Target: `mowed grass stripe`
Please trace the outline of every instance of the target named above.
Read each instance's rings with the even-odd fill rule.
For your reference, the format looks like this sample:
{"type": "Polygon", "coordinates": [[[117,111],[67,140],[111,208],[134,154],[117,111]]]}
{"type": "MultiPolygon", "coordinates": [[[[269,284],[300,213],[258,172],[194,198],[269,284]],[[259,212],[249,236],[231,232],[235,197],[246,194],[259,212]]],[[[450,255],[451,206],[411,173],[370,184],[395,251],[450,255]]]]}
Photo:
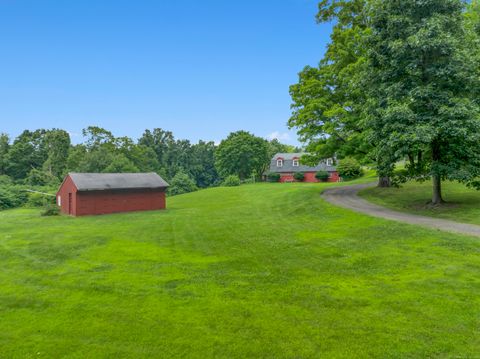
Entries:
{"type": "Polygon", "coordinates": [[[319,198],[324,184],[258,184],[231,188],[215,188],[169,198],[167,211],[134,213],[82,218],[42,218],[36,210],[15,210],[0,212],[0,258],[3,269],[0,273],[0,343],[1,357],[132,357],[276,357],[426,357],[475,356],[479,351],[480,240],[376,219],[331,206],[319,198]]]}

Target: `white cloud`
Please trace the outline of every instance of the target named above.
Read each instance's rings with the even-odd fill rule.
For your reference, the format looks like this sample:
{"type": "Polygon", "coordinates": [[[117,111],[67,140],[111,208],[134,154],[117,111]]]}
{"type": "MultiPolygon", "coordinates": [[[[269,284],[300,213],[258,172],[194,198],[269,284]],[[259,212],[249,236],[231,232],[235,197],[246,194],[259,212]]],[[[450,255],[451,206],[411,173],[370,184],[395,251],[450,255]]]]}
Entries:
{"type": "Polygon", "coordinates": [[[286,132],[282,133],[279,132],[279,131],[275,131],[267,135],[267,139],[271,140],[276,139],[280,141],[289,141],[290,139],[290,134],[286,132]]]}

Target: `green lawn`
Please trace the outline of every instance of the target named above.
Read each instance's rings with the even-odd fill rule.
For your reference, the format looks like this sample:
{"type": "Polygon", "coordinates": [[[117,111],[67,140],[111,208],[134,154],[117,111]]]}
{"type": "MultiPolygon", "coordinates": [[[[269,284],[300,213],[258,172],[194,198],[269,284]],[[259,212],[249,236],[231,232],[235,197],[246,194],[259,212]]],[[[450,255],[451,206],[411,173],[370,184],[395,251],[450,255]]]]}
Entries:
{"type": "Polygon", "coordinates": [[[168,199],[168,211],[110,215],[84,218],[55,217],[41,218],[38,210],[21,209],[0,212],[0,358],[150,358],[154,357],[243,358],[380,357],[384,358],[475,357],[480,351],[480,240],[377,219],[333,207],[322,200],[319,194],[326,184],[259,184],[230,188],[214,188],[168,199]]]}
{"type": "Polygon", "coordinates": [[[374,203],[387,207],[406,212],[453,220],[460,222],[480,224],[480,191],[468,188],[462,184],[451,182],[445,182],[443,185],[444,198],[448,203],[443,206],[432,208],[426,204],[431,200],[432,186],[430,182],[419,183],[417,182],[410,182],[399,188],[370,188],[360,192],[360,196],[374,203]]]}

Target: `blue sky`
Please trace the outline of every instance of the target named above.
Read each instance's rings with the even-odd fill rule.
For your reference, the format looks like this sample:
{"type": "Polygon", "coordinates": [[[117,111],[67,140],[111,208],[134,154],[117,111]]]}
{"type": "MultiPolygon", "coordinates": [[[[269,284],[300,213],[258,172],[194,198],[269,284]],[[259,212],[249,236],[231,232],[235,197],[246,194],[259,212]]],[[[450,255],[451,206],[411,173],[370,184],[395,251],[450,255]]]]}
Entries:
{"type": "Polygon", "coordinates": [[[296,82],[298,72],[306,65],[316,65],[324,52],[332,26],[315,24],[317,1],[303,0],[249,0],[237,1],[215,0],[159,0],[155,1],[111,0],[54,1],[48,0],[0,0],[0,131],[16,136],[24,129],[59,127],[69,131],[74,142],[81,142],[81,129],[89,125],[105,127],[117,135],[138,138],[146,128],[160,127],[174,132],[177,138],[214,140],[219,141],[232,131],[244,129],[263,137],[275,135],[285,142],[296,144],[295,131],[288,131],[286,123],[290,114],[289,85],[296,82]]]}

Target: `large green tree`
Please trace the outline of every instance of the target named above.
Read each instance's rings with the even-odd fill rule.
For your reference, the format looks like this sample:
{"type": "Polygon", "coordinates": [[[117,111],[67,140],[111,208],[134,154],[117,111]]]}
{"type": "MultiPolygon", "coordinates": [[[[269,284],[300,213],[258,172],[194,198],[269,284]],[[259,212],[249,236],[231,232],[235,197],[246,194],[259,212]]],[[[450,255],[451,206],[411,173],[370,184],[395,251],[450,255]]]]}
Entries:
{"type": "Polygon", "coordinates": [[[115,150],[114,152],[107,146],[101,146],[90,151],[86,151],[84,155],[81,159],[74,171],[92,173],[99,173],[104,172],[109,165],[113,162],[116,156],[115,150]]]}
{"type": "Polygon", "coordinates": [[[156,154],[157,159],[162,172],[166,175],[167,179],[171,179],[179,172],[184,172],[195,181],[198,187],[206,187],[218,182],[218,175],[215,167],[214,158],[215,146],[213,142],[208,142],[200,141],[196,145],[187,140],[176,140],[172,132],[163,130],[164,129],[156,128],[151,131],[147,129],[137,143],[153,150],[156,154]]]}
{"type": "MultiPolygon", "coordinates": [[[[465,16],[466,38],[465,38],[467,49],[469,49],[470,55],[473,60],[475,64],[475,70],[478,77],[480,77],[480,0],[473,0],[468,4],[465,16]]],[[[480,103],[480,85],[475,88],[471,88],[472,96],[477,103],[480,103]]]]}
{"type": "Polygon", "coordinates": [[[45,143],[47,154],[47,159],[43,164],[43,168],[49,175],[60,179],[65,173],[69,151],[71,144],[69,133],[64,130],[58,129],[53,129],[46,132],[45,137],[45,143]]]}
{"type": "Polygon", "coordinates": [[[220,175],[224,178],[230,175],[238,175],[242,180],[253,175],[257,176],[261,176],[266,164],[270,161],[268,141],[245,131],[238,131],[229,134],[227,138],[220,143],[215,154],[216,160],[216,167],[220,175]]]}
{"type": "Polygon", "coordinates": [[[10,139],[8,135],[4,133],[0,133],[0,175],[5,175],[6,173],[7,157],[10,145],[10,139]]]}
{"type": "Polygon", "coordinates": [[[173,147],[175,143],[175,140],[172,132],[164,130],[160,128],[156,128],[151,131],[146,129],[142,136],[138,141],[138,144],[151,148],[156,153],[157,159],[161,167],[166,167],[169,149],[173,147]]]}
{"type": "Polygon", "coordinates": [[[200,141],[192,146],[192,158],[190,162],[190,167],[189,171],[191,175],[195,180],[197,187],[204,188],[210,186],[218,182],[218,174],[215,165],[215,153],[216,147],[214,142],[200,141]]]}
{"type": "Polygon", "coordinates": [[[42,167],[48,156],[48,150],[45,143],[45,135],[47,131],[43,129],[39,129],[34,131],[24,130],[14,141],[8,151],[5,167],[6,167],[6,174],[17,180],[26,178],[29,173],[32,169],[37,169],[42,167]]]}
{"type": "Polygon", "coordinates": [[[117,137],[115,141],[117,152],[122,155],[132,163],[132,164],[137,170],[132,172],[156,172],[160,170],[160,165],[157,159],[156,154],[153,149],[144,145],[140,144],[135,144],[131,138],[127,137],[117,137]]]}
{"type": "Polygon", "coordinates": [[[115,145],[115,138],[111,132],[103,128],[96,126],[90,126],[82,130],[82,134],[86,139],[84,143],[87,149],[92,150],[101,147],[109,147],[111,150],[115,145]]]}
{"type": "Polygon", "coordinates": [[[373,3],[371,17],[372,34],[369,39],[369,65],[367,73],[370,83],[368,91],[370,114],[369,124],[372,141],[376,144],[377,156],[383,160],[379,164],[386,171],[392,171],[397,161],[407,157],[406,178],[423,179],[431,177],[433,181],[432,205],[443,202],[441,187],[442,180],[454,180],[475,185],[480,172],[480,133],[479,108],[473,95],[478,86],[478,65],[472,55],[471,42],[466,41],[465,2],[458,0],[404,0],[378,1],[373,3]]]}
{"type": "Polygon", "coordinates": [[[114,160],[119,153],[119,143],[122,143],[122,139],[116,139],[114,135],[109,131],[103,128],[96,126],[90,126],[82,130],[82,134],[86,138],[83,144],[75,146],[70,152],[67,161],[70,172],[71,171],[98,173],[104,172],[107,168],[114,160]]]}
{"type": "Polygon", "coordinates": [[[114,155],[110,163],[103,171],[103,172],[108,173],[134,173],[139,172],[139,170],[131,160],[127,158],[124,154],[120,153],[115,155],[114,155]]]}
{"type": "Polygon", "coordinates": [[[167,149],[164,156],[165,169],[167,174],[169,178],[173,178],[174,175],[181,170],[186,172],[191,176],[190,169],[192,165],[193,150],[190,141],[186,140],[176,140],[171,143],[167,149]]]}
{"type": "Polygon", "coordinates": [[[129,152],[125,154],[127,158],[131,160],[135,166],[139,169],[140,172],[156,172],[160,171],[160,165],[156,157],[155,152],[151,148],[141,145],[136,145],[132,146],[129,152]]]}
{"type": "Polygon", "coordinates": [[[367,141],[365,123],[363,119],[364,105],[366,101],[363,81],[364,71],[366,64],[366,42],[369,32],[369,18],[367,8],[367,0],[322,0],[319,4],[319,10],[317,16],[317,22],[321,23],[335,21],[331,38],[324,56],[317,67],[306,66],[300,73],[298,83],[290,87],[293,113],[288,123],[290,127],[296,127],[301,140],[307,144],[306,150],[314,156],[310,159],[315,162],[322,158],[331,157],[336,153],[341,157],[352,156],[362,160],[370,154],[372,145],[367,141]]]}
{"type": "Polygon", "coordinates": [[[301,152],[301,149],[296,147],[292,145],[288,145],[280,142],[278,139],[274,138],[268,142],[269,154],[270,157],[272,157],[277,153],[286,153],[301,152]]]}
{"type": "Polygon", "coordinates": [[[78,172],[80,168],[81,163],[85,157],[87,152],[86,146],[83,144],[78,144],[70,147],[68,152],[67,163],[67,167],[66,171],[69,172],[78,172]]]}

